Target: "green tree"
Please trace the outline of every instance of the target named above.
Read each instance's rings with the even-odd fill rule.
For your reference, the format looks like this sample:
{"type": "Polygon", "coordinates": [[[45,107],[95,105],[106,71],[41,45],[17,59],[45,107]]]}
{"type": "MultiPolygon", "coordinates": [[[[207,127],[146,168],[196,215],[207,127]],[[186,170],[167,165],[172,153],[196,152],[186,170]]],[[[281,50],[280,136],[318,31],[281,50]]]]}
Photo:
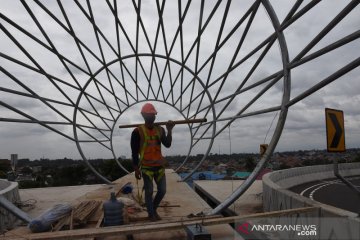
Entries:
{"type": "Polygon", "coordinates": [[[248,172],[252,172],[256,166],[255,160],[253,158],[249,157],[248,156],[245,160],[245,167],[248,172]]]}
{"type": "Polygon", "coordinates": [[[288,169],[290,167],[284,163],[281,163],[279,167],[280,170],[284,169],[288,169]]]}
{"type": "Polygon", "coordinates": [[[7,177],[7,172],[11,171],[11,165],[9,160],[0,160],[0,178],[6,179],[7,177]]]}
{"type": "Polygon", "coordinates": [[[19,182],[19,187],[20,189],[35,188],[43,187],[43,185],[38,182],[29,180],[24,180],[19,182]]]}
{"type": "Polygon", "coordinates": [[[2,171],[6,173],[6,172],[11,170],[11,165],[9,160],[0,160],[0,171],[2,171]]]}
{"type": "Polygon", "coordinates": [[[356,154],[356,156],[353,161],[354,162],[360,162],[360,154],[356,154]]]}
{"type": "Polygon", "coordinates": [[[133,171],[133,167],[132,160],[121,160],[120,162],[124,167],[124,168],[130,172],[133,171]]]}
{"type": "Polygon", "coordinates": [[[112,160],[105,160],[101,166],[100,167],[100,172],[105,176],[111,181],[113,181],[123,176],[124,174],[121,173],[125,172],[121,169],[120,168],[114,159],[110,159],[112,160]]]}
{"type": "Polygon", "coordinates": [[[0,171],[0,179],[6,179],[7,177],[7,173],[1,170],[0,171]]]}
{"type": "Polygon", "coordinates": [[[33,171],[30,167],[26,166],[27,167],[23,167],[21,170],[21,173],[24,174],[29,175],[33,173],[33,171]]]}
{"type": "Polygon", "coordinates": [[[53,176],[53,186],[63,186],[80,185],[85,183],[86,174],[85,167],[84,165],[72,165],[74,166],[63,167],[58,169],[53,176]]]}

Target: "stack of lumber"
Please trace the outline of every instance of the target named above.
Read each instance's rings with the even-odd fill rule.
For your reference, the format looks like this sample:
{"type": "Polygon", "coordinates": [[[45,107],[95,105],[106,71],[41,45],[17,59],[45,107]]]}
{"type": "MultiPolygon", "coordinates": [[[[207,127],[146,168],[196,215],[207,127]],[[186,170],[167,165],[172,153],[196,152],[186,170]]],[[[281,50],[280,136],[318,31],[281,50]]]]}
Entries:
{"type": "Polygon", "coordinates": [[[75,207],[73,217],[74,222],[80,224],[86,224],[87,221],[97,209],[100,206],[101,202],[102,201],[90,200],[88,201],[83,201],[81,202],[75,207]]]}
{"type": "Polygon", "coordinates": [[[86,200],[78,203],[74,208],[70,215],[65,217],[58,221],[58,223],[53,227],[53,231],[57,231],[61,230],[64,226],[69,226],[68,229],[73,229],[75,225],[80,226],[82,226],[86,224],[91,216],[95,213],[101,204],[102,203],[101,201],[93,200],[86,200]]]}

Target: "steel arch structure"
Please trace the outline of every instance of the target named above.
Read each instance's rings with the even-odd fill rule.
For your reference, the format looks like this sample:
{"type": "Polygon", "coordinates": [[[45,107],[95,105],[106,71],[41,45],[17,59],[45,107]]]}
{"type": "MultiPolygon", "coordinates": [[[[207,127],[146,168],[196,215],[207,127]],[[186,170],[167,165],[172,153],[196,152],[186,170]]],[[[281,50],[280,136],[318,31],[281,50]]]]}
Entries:
{"type": "Polygon", "coordinates": [[[38,124],[74,142],[81,156],[91,170],[99,177],[109,183],[90,163],[85,149],[88,145],[97,144],[110,153],[122,169],[126,171],[119,161],[114,150],[113,136],[118,121],[128,109],[142,101],[158,101],[174,108],[183,118],[206,117],[209,122],[189,126],[190,144],[187,156],[177,169],[187,165],[189,157],[200,142],[205,142],[204,155],[184,180],[188,179],[204,163],[215,141],[232,124],[253,121],[256,128],[256,118],[268,123],[277,117],[277,124],[273,130],[268,149],[249,178],[222,203],[208,214],[218,213],[231,204],[250,186],[273,152],[281,135],[289,108],[327,85],[358,67],[360,63],[359,53],[354,53],[354,58],[346,61],[341,60],[336,69],[331,69],[316,83],[305,87],[291,98],[294,71],[307,64],[314,65],[325,57],[359,42],[360,31],[358,24],[351,32],[341,33],[337,41],[323,42],[337,26],[347,19],[358,18],[359,9],[357,0],[344,2],[342,7],[311,35],[304,46],[289,46],[290,31],[299,28],[297,24],[307,17],[310,12],[319,11],[329,2],[296,0],[286,8],[274,8],[274,3],[267,0],[247,1],[216,0],[210,1],[147,1],[135,0],[122,2],[114,0],[98,1],[83,0],[67,1],[12,1],[6,0],[1,2],[0,9],[1,46],[0,50],[1,90],[3,97],[0,102],[2,114],[0,121],[38,124]],[[31,103],[42,108],[52,116],[49,120],[30,111],[18,102],[31,103]]]}

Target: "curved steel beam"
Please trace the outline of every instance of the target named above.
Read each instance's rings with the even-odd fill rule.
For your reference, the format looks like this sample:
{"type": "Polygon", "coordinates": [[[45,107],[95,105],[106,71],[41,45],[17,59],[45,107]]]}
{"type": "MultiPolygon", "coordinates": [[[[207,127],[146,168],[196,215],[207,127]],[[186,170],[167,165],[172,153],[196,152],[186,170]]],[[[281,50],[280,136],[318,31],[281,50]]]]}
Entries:
{"type": "Polygon", "coordinates": [[[270,158],[274,150],[281,135],[285,122],[287,114],[288,109],[287,104],[290,98],[291,84],[291,78],[290,71],[288,67],[289,61],[289,56],[286,41],[283,33],[280,29],[280,23],[276,14],[272,6],[268,0],[262,0],[262,3],[269,15],[276,33],[279,43],[281,52],[283,68],[284,82],[284,89],[279,119],[273,136],[265,153],[249,177],[245,181],[242,185],[237,188],[231,195],[215,208],[208,213],[210,215],[219,213],[227,208],[243,194],[251,185],[255,180],[258,175],[270,158]]]}
{"type": "MultiPolygon", "coordinates": [[[[77,114],[79,106],[82,96],[86,94],[86,90],[89,85],[99,73],[113,64],[120,61],[121,62],[126,59],[143,57],[147,57],[162,58],[173,62],[181,66],[194,76],[192,81],[198,81],[201,86],[206,90],[205,92],[208,97],[211,107],[213,115],[213,119],[216,119],[216,113],[212,98],[210,94],[202,80],[188,67],[177,60],[163,55],[146,53],[140,53],[138,54],[132,54],[123,56],[119,59],[115,59],[104,65],[89,78],[79,94],[76,103],[74,107],[73,124],[73,129],[74,137],[78,151],[88,167],[93,171],[96,175],[107,183],[111,183],[108,179],[101,175],[90,163],[86,157],[79,143],[80,142],[78,138],[76,123],[77,119],[77,114]]],[[[214,137],[216,132],[216,122],[211,122],[210,128],[212,124],[213,129],[212,133],[212,137],[207,149],[206,153],[192,172],[183,179],[184,181],[191,177],[206,158],[210,151],[212,147],[214,141],[214,137]]],[[[116,158],[112,142],[112,137],[113,131],[115,127],[116,122],[115,120],[111,130],[111,136],[110,141],[111,151],[114,158],[117,163],[124,171],[128,173],[128,172],[116,158]]],[[[152,99],[148,98],[143,100],[137,100],[134,104],[130,104],[127,108],[133,105],[142,101],[161,101],[157,99],[152,99]]],[[[164,103],[168,104],[176,109],[180,112],[182,111],[175,106],[164,101],[164,103]]],[[[192,151],[189,151],[187,158],[183,161],[187,160],[192,151]]],[[[118,116],[115,119],[119,118],[123,112],[120,112],[118,116]]],[[[191,140],[193,140],[193,137],[191,133],[191,140]]],[[[190,150],[193,148],[191,146],[190,150]]]]}

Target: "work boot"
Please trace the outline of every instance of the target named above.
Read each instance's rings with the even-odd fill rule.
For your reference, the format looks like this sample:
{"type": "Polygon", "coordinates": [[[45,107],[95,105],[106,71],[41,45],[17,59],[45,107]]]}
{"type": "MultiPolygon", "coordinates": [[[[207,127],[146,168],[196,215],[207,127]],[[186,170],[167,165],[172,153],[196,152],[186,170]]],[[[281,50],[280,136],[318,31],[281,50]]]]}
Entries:
{"type": "Polygon", "coordinates": [[[156,219],[157,220],[162,220],[162,219],[156,211],[154,214],[154,216],[156,219]]]}
{"type": "Polygon", "coordinates": [[[152,222],[154,222],[158,220],[156,217],[157,216],[148,216],[149,220],[152,222]]]}
{"type": "Polygon", "coordinates": [[[157,214],[159,213],[155,212],[154,215],[148,215],[148,219],[153,222],[158,221],[163,219],[157,214]]]}

